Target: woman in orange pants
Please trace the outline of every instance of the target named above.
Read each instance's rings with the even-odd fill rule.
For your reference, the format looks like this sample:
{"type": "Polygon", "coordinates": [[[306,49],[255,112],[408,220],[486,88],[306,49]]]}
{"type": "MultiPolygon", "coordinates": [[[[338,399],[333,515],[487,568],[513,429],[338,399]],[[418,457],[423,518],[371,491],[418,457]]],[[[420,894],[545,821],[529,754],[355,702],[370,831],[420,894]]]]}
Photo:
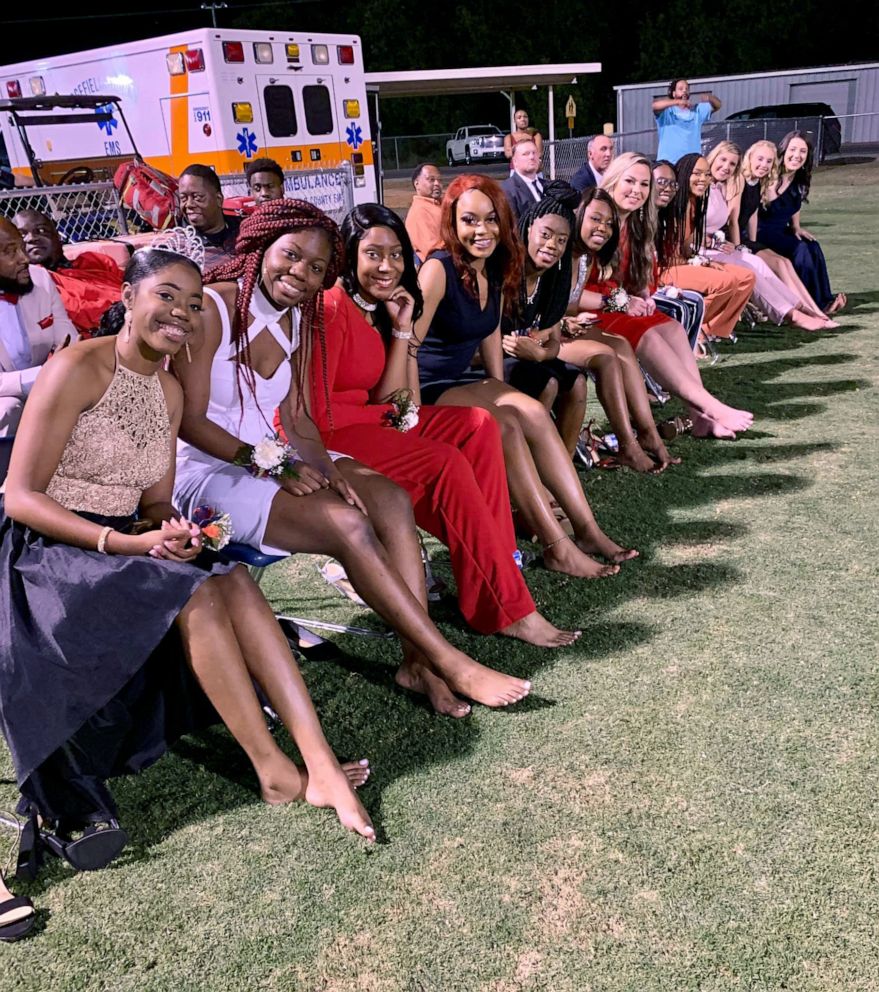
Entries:
{"type": "Polygon", "coordinates": [[[692,245],[703,243],[710,177],[707,160],[700,155],[686,155],[674,170],[666,161],[654,162],[653,171],[658,212],[657,245],[660,267],[659,285],[670,285],[700,293],[705,301],[704,332],[712,337],[729,338],[754,288],[756,278],[749,270],[704,259],[705,264],[692,264],[690,260],[698,256],[692,245]]]}
{"type": "Polygon", "coordinates": [[[502,633],[540,646],[555,647],[571,643],[577,634],[558,630],[537,611],[514,557],[516,549],[499,429],[491,416],[481,409],[428,407],[407,410],[406,390],[417,371],[408,349],[420,299],[409,240],[398,216],[378,204],[356,207],[342,225],[347,257],[343,283],[325,294],[325,340],[316,340],[311,366],[311,414],[325,441],[338,451],[361,460],[405,489],[413,500],[416,523],[449,546],[462,615],[481,634],[502,633]]]}

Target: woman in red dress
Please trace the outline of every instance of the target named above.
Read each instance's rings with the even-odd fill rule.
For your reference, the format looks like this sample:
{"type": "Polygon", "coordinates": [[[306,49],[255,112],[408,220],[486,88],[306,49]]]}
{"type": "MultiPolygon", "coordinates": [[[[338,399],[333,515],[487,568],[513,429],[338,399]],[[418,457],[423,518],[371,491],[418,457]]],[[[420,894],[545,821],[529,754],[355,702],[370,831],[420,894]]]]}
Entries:
{"type": "Polygon", "coordinates": [[[649,160],[635,153],[624,153],[613,160],[602,180],[602,187],[612,196],[620,221],[620,239],[613,273],[599,272],[594,265],[577,305],[580,311],[598,312],[600,329],[624,338],[630,343],[641,365],[662,385],[690,407],[694,436],[734,439],[739,431],[747,430],[753,422],[753,414],[722,403],[705,389],[684,329],[678,322],[659,312],[651,295],[655,283],[656,265],[654,241],[656,226],[656,205],[652,193],[653,176],[649,160]]]}
{"type": "Polygon", "coordinates": [[[382,206],[373,204],[356,207],[341,225],[347,260],[341,284],[325,294],[325,338],[315,343],[311,382],[311,412],[325,442],[335,450],[358,459],[404,488],[413,500],[416,523],[449,546],[462,615],[481,634],[501,633],[539,646],[556,647],[571,643],[579,634],[557,629],[538,613],[514,557],[516,549],[499,429],[491,415],[480,409],[424,406],[406,417],[394,416],[393,397],[406,403],[418,370],[409,350],[413,323],[422,306],[408,235],[396,214],[382,206]]]}

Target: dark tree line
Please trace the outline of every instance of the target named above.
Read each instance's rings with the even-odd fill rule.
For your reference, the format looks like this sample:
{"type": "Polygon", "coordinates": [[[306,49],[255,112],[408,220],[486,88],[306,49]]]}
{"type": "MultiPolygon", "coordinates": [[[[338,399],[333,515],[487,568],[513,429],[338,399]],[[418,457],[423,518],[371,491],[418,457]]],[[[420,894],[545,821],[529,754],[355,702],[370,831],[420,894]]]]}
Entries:
{"type": "MultiPolygon", "coordinates": [[[[368,71],[403,70],[534,63],[601,62],[602,73],[556,91],[556,128],[562,132],[564,100],[572,92],[578,104],[577,133],[586,133],[615,117],[614,85],[685,75],[727,74],[876,60],[879,56],[879,25],[874,0],[850,0],[841,8],[823,0],[799,0],[796,4],[766,0],[735,0],[710,4],[700,0],[668,0],[661,4],[639,2],[591,4],[582,0],[464,0],[429,4],[422,0],[318,0],[235,11],[236,0],[228,0],[229,8],[218,12],[220,27],[238,26],[257,29],[328,31],[361,35],[368,71]]],[[[175,14],[105,17],[73,21],[44,21],[15,26],[15,52],[8,49],[0,61],[6,63],[167,34],[209,23],[209,15],[193,0],[191,8],[179,8],[175,14]]],[[[505,125],[508,107],[500,94],[447,98],[386,100],[382,112],[386,134],[421,133],[452,130],[464,123],[489,122],[505,125]]],[[[542,92],[519,94],[537,126],[546,134],[546,94],[542,92]]],[[[69,12],[76,15],[120,13],[119,3],[110,0],[87,3],[69,12]]],[[[132,0],[131,9],[145,9],[145,0],[132,0]]],[[[28,16],[26,11],[15,11],[16,21],[28,16]]],[[[175,6],[156,0],[155,9],[175,6]]]]}

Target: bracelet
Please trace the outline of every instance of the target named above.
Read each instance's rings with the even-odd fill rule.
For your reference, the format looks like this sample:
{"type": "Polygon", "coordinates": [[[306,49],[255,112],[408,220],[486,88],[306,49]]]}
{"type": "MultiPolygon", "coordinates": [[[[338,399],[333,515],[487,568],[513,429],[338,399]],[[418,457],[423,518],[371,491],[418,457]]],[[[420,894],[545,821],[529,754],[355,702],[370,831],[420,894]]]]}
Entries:
{"type": "Polygon", "coordinates": [[[102,554],[107,554],[109,553],[106,548],[106,544],[109,534],[113,532],[113,528],[110,526],[105,526],[101,531],[97,541],[97,551],[102,554]]]}
{"type": "Polygon", "coordinates": [[[411,340],[414,335],[412,330],[406,331],[401,331],[394,329],[391,332],[392,337],[401,340],[411,340]]]}

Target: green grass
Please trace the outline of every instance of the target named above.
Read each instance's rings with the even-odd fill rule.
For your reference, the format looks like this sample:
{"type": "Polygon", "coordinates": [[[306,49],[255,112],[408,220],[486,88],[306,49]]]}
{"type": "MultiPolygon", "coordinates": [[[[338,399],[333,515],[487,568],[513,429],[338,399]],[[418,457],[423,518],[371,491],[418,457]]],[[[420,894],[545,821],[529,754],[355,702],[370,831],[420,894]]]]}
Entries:
{"type": "MultiPolygon", "coordinates": [[[[394,650],[387,641],[349,641],[364,660],[350,667],[308,665],[306,673],[333,745],[345,756],[370,756],[375,772],[363,795],[381,837],[373,850],[342,832],[328,812],[262,807],[244,759],[222,730],[187,741],[146,773],[114,787],[132,843],[112,869],[77,876],[56,863],[32,886],[16,886],[40,907],[40,933],[23,943],[0,948],[1,992],[99,990],[119,992],[452,992],[641,992],[645,990],[843,992],[879,989],[877,851],[877,415],[877,167],[849,166],[822,170],[804,220],[826,248],[835,287],[847,291],[852,304],[839,333],[812,336],[763,328],[742,338],[705,377],[715,393],[756,411],[756,429],[734,444],[678,441],[684,464],[658,478],[606,472],[585,477],[589,498],[610,534],[641,547],[643,557],[610,582],[580,583],[531,569],[528,579],[543,611],[559,623],[584,626],[577,648],[552,654],[469,633],[445,603],[435,612],[454,641],[487,662],[534,679],[534,696],[512,712],[477,711],[466,721],[441,720],[392,686],[394,650]]],[[[370,621],[317,580],[313,560],[295,559],[267,576],[267,592],[303,613],[370,621]]],[[[0,752],[0,806],[15,802],[6,751],[0,752]]],[[[445,552],[433,547],[441,575],[445,552]]]]}

